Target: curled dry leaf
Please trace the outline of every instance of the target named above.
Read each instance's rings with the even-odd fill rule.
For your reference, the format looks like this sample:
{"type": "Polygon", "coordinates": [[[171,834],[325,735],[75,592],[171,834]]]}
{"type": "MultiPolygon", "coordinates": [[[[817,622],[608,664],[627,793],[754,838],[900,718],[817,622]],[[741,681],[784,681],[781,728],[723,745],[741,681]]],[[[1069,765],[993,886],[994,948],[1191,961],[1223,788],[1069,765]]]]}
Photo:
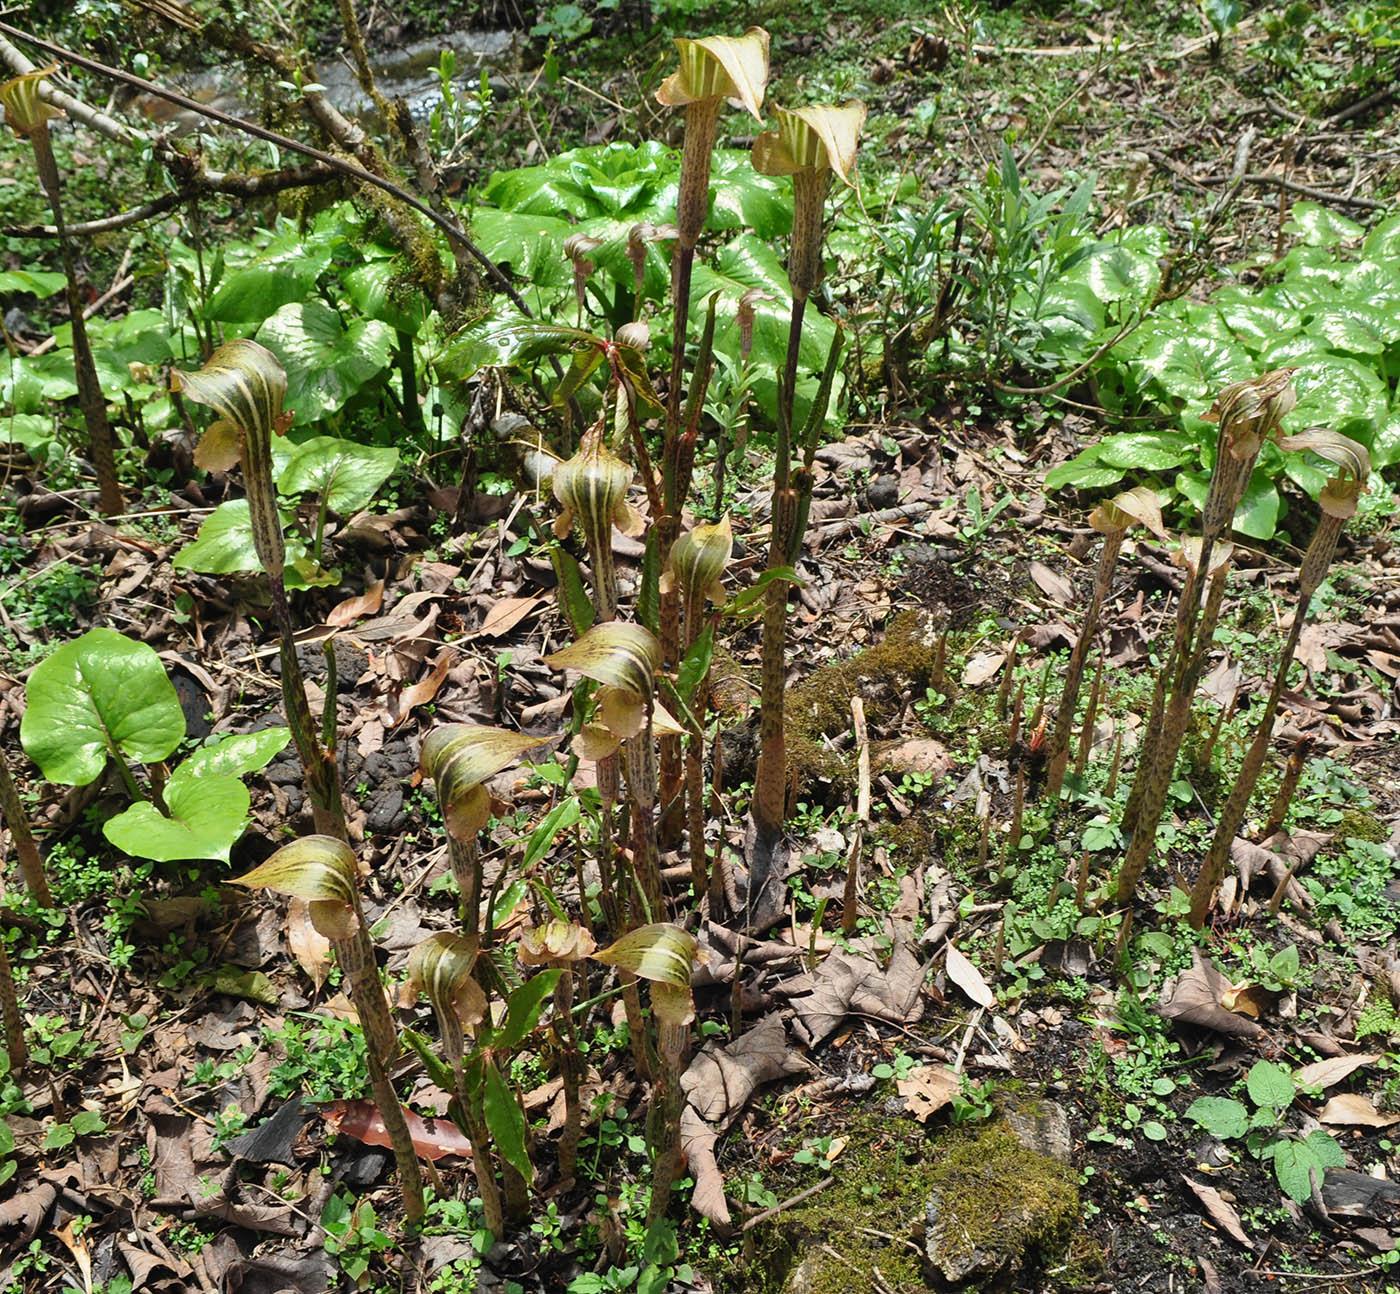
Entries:
{"type": "Polygon", "coordinates": [[[710,1123],[725,1124],[737,1115],[755,1090],[766,1082],[806,1072],[811,1066],[788,1042],[780,1013],[772,1012],[732,1043],[721,1049],[704,1051],[695,1057],[681,1079],[681,1085],[692,1106],[710,1123]]]}
{"type": "Polygon", "coordinates": [[[961,680],[964,686],[975,687],[987,682],[997,674],[1006,662],[1006,654],[1002,652],[984,652],[973,655],[966,663],[961,680]]]}
{"type": "Polygon", "coordinates": [[[713,1152],[718,1135],[687,1102],[681,1114],[681,1145],[688,1169],[695,1184],[691,1200],[692,1206],[701,1216],[710,1220],[722,1234],[728,1234],[732,1221],[724,1191],[724,1181],[713,1152]]]}
{"type": "Polygon", "coordinates": [[[326,625],[337,628],[347,626],[363,615],[377,615],[382,605],[385,588],[385,580],[381,579],[370,584],[363,594],[348,597],[335,606],[326,617],[326,625]]]}
{"type": "Polygon", "coordinates": [[[1062,575],[1039,561],[1032,561],[1030,568],[1030,575],[1035,584],[1048,596],[1063,605],[1072,605],[1075,597],[1073,585],[1062,575]]]}
{"type": "Polygon", "coordinates": [[[1193,950],[1194,967],[1182,973],[1158,1007],[1159,1014],[1168,1019],[1181,1021],[1235,1036],[1252,1037],[1262,1032],[1260,1026],[1247,1018],[1232,1012],[1222,1005],[1222,997],[1229,989],[1228,981],[1215,967],[1202,959],[1198,951],[1193,950]]]}
{"type": "MultiPolygon", "coordinates": [[[[329,1129],[339,1135],[346,1135],[365,1144],[387,1148],[392,1147],[379,1107],[370,1099],[335,1101],[323,1107],[321,1113],[329,1129]]],[[[410,1110],[404,1110],[404,1114],[415,1149],[419,1157],[435,1161],[451,1156],[470,1157],[471,1143],[450,1120],[425,1118],[410,1110]]]]}
{"type": "Polygon", "coordinates": [[[288,946],[297,962],[312,980],[317,990],[321,989],[328,977],[331,961],[331,945],[329,940],[317,930],[312,920],[309,900],[294,896],[287,906],[286,927],[288,946]]]}

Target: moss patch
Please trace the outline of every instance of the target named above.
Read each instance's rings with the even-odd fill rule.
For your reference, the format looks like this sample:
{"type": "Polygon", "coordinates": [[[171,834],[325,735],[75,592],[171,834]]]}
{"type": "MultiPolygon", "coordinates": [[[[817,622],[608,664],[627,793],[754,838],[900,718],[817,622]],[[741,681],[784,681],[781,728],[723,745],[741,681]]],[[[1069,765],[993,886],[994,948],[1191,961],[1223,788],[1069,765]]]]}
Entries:
{"type": "Polygon", "coordinates": [[[906,611],[894,616],[881,643],[843,661],[824,666],[790,692],[786,705],[788,769],[802,787],[820,779],[841,788],[853,783],[854,761],[829,749],[821,738],[848,732],[851,724],[850,699],[859,694],[865,701],[868,720],[874,727],[895,716],[905,693],[912,689],[921,694],[933,680],[937,664],[939,634],[929,615],[920,611],[906,611]]]}
{"type": "MultiPolygon", "coordinates": [[[[721,1287],[728,1292],[814,1294],[869,1294],[877,1267],[886,1286],[902,1293],[929,1290],[931,1271],[923,1256],[926,1209],[930,1196],[939,1195],[945,1215],[983,1252],[1011,1246],[1006,1220],[1027,1206],[1035,1221],[1013,1249],[1034,1267],[1058,1263],[1075,1232],[1080,1208],[1070,1168],[1025,1148],[1003,1121],[947,1131],[931,1139],[909,1119],[869,1114],[847,1129],[848,1145],[833,1166],[833,1183],[805,1205],[784,1212],[756,1231],[742,1272],[731,1273],[721,1287]]],[[[965,1288],[1004,1289],[993,1280],[965,1288]]]]}

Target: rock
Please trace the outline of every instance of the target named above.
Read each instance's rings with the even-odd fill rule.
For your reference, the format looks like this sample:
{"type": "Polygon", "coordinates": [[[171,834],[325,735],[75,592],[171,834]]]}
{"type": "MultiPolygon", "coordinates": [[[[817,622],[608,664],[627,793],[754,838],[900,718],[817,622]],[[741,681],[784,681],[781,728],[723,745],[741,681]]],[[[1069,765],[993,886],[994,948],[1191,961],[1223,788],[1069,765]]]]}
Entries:
{"type": "Polygon", "coordinates": [[[899,478],[893,474],[882,474],[872,478],[865,491],[864,504],[867,509],[874,511],[895,507],[898,503],[899,489],[899,478]]]}
{"type": "Polygon", "coordinates": [[[952,1145],[936,1170],[926,1205],[925,1253],[930,1264],[947,1282],[1005,1282],[1023,1268],[1037,1266],[1058,1258],[1072,1235],[1079,1211],[1077,1188],[1067,1165],[1038,1147],[1067,1154],[1068,1122],[1063,1110],[1051,1102],[1025,1102],[1009,1116],[952,1145]]]}

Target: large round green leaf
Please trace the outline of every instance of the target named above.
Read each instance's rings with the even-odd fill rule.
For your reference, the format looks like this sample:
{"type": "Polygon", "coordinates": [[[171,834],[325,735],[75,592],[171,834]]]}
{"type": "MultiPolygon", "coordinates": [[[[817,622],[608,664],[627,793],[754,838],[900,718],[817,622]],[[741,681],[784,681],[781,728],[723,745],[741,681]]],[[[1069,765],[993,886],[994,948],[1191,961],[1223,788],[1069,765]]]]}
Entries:
{"type": "Polygon", "coordinates": [[[279,476],[278,489],[285,494],[313,492],[323,496],[328,507],[335,512],[348,515],[364,507],[397,466],[399,456],[397,448],[367,446],[334,437],[317,437],[305,442],[296,449],[279,476]]]}
{"type": "Polygon", "coordinates": [[[104,835],[116,847],[133,856],[165,862],[201,859],[228,861],[231,848],[242,833],[250,805],[249,793],[241,781],[233,776],[186,774],[188,760],[168,780],[164,797],[170,817],[163,816],[151,802],[139,802],[103,824],[104,835]]]}
{"type": "Polygon", "coordinates": [[[345,273],[342,280],[348,295],[361,315],[384,322],[399,332],[415,335],[424,321],[425,309],[421,291],[405,282],[402,264],[394,259],[382,259],[368,262],[345,273]]]}
{"type": "Polygon", "coordinates": [[[110,629],[98,628],[63,646],[34,669],[26,685],[27,708],[21,724],[21,743],[49,781],[70,785],[86,785],[101,774],[111,754],[149,764],[164,760],[185,736],[185,719],[175,692],[154,649],[110,629]]]}
{"type": "Polygon", "coordinates": [[[286,371],[288,386],[285,405],[296,411],[298,425],[306,425],[340,409],[363,385],[387,368],[395,333],[389,325],[377,319],[356,319],[347,328],[336,311],[320,301],[284,305],[258,329],[257,339],[278,357],[286,371]]]}
{"type": "Polygon", "coordinates": [[[1114,434],[1106,437],[1100,444],[1097,457],[1099,463],[1116,468],[1156,471],[1178,466],[1197,455],[1198,445],[1192,437],[1180,433],[1166,432],[1134,432],[1114,434]]]}
{"type": "Polygon", "coordinates": [[[1389,392],[1386,384],[1371,367],[1347,357],[1334,355],[1314,355],[1302,359],[1293,380],[1298,403],[1284,421],[1286,429],[1295,433],[1312,427],[1323,426],[1345,431],[1344,423],[1364,422],[1374,427],[1387,416],[1389,404],[1389,392]]]}
{"type": "Polygon", "coordinates": [[[1343,304],[1322,304],[1306,312],[1306,328],[1309,333],[1322,337],[1336,350],[1358,355],[1380,355],[1390,343],[1400,337],[1400,323],[1394,312],[1360,301],[1343,304]]]}
{"type": "Polygon", "coordinates": [[[1253,364],[1244,348],[1210,338],[1154,332],[1139,348],[1135,360],[1166,393],[1190,402],[1207,399],[1229,384],[1252,376],[1253,364]]]}

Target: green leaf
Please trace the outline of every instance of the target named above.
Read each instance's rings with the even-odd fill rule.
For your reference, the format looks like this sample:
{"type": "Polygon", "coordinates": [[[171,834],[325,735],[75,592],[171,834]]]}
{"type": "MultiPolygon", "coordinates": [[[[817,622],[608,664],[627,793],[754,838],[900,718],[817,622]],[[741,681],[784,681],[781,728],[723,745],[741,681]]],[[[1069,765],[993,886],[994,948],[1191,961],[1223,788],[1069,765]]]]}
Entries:
{"type": "Polygon", "coordinates": [[[413,1050],[423,1064],[430,1080],[442,1091],[451,1094],[455,1093],[456,1084],[453,1072],[437,1055],[429,1039],[419,1032],[410,1028],[405,1028],[400,1031],[400,1039],[413,1050]]]}
{"type": "Polygon", "coordinates": [[[1280,499],[1275,484],[1265,472],[1257,469],[1252,475],[1234,515],[1232,529],[1249,537],[1262,540],[1271,538],[1275,531],[1280,510],[1280,499]]]}
{"type": "Polygon", "coordinates": [[[1288,1070],[1272,1061],[1260,1060],[1250,1070],[1246,1084],[1249,1095],[1256,1105],[1281,1111],[1291,1104],[1296,1094],[1296,1087],[1288,1070]]]}
{"type": "Polygon", "coordinates": [[[1160,277],[1156,257],[1135,252],[1121,245],[1102,244],[1067,273],[1064,279],[1089,287],[1101,303],[1126,300],[1136,304],[1149,302],[1156,292],[1160,277]]]}
{"type": "Polygon", "coordinates": [[[564,602],[571,629],[575,637],[581,637],[593,624],[595,612],[592,602],[584,583],[580,567],[576,559],[558,544],[551,544],[549,550],[550,561],[564,594],[564,602]]]}
{"type": "Polygon", "coordinates": [[[487,1126],[502,1157],[516,1169],[528,1183],[533,1180],[533,1169],[526,1146],[526,1124],[524,1114],[494,1060],[488,1057],[483,1064],[483,1110],[487,1126]]]}
{"type": "Polygon", "coordinates": [[[313,492],[322,495],[331,511],[347,516],[366,506],[380,486],[391,476],[400,459],[397,448],[368,446],[333,437],[314,437],[295,449],[279,477],[278,488],[284,494],[313,492]]]}
{"type": "Polygon", "coordinates": [[[1098,461],[1105,466],[1127,469],[1158,471],[1177,466],[1195,457],[1199,448],[1194,438],[1180,433],[1162,432],[1140,432],[1109,435],[1102,440],[1098,448],[1098,461]]]}
{"type": "Polygon", "coordinates": [[[175,692],[155,651],[108,628],[97,628],[58,649],[34,669],[26,685],[26,709],[21,725],[21,743],[48,780],[67,785],[87,785],[101,774],[111,753],[147,764],[163,761],[185,735],[185,719],[175,692]]]}
{"type": "Polygon", "coordinates": [[[51,1124],[46,1131],[42,1145],[44,1150],[49,1151],[64,1149],[73,1144],[76,1135],[70,1123],[60,1123],[51,1124]]]}
{"type": "Polygon", "coordinates": [[[1357,355],[1380,355],[1391,342],[1400,338],[1400,324],[1393,309],[1388,310],[1373,305],[1358,302],[1342,304],[1320,304],[1305,314],[1307,332],[1324,338],[1335,349],[1357,355]]]}
{"type": "Polygon", "coordinates": [[[250,733],[217,737],[195,750],[179,766],[177,773],[189,777],[224,776],[239,777],[262,769],[286,747],[291,737],[289,728],[273,727],[250,733]]]}
{"type": "Polygon", "coordinates": [[[400,333],[416,335],[424,322],[426,314],[422,293],[406,279],[400,262],[393,259],[371,260],[347,272],[342,277],[342,282],[349,297],[359,314],[367,318],[381,321],[400,333]]]}
{"type": "Polygon", "coordinates": [[[1206,337],[1170,335],[1158,330],[1142,341],[1134,360],[1168,394],[1190,403],[1206,402],[1225,386],[1253,375],[1253,366],[1249,354],[1243,348],[1206,337]]]}
{"type": "Polygon", "coordinates": [[[465,330],[448,346],[437,365],[444,378],[463,381],[484,367],[508,367],[548,356],[570,353],[577,347],[596,344],[593,334],[574,328],[523,319],[517,314],[512,313],[488,318],[481,323],[465,330]]]}
{"type": "Polygon", "coordinates": [[[227,272],[205,306],[205,316],[212,320],[236,322],[256,321],[260,323],[286,304],[303,301],[310,296],[320,275],[330,265],[331,249],[326,242],[317,239],[307,244],[293,234],[283,234],[272,241],[266,250],[244,266],[227,272]]]}
{"type": "Polygon", "coordinates": [[[1377,428],[1369,445],[1373,471],[1393,465],[1400,460],[1400,407],[1391,410],[1377,428]]]}
{"type": "Polygon", "coordinates": [[[509,994],[505,1023],[489,1035],[488,1045],[497,1050],[510,1050],[517,1046],[537,1027],[545,1000],[553,991],[563,971],[557,968],[539,972],[509,994]]]}
{"type": "Polygon", "coordinates": [[[752,585],[736,594],[722,609],[722,615],[729,617],[743,617],[758,610],[769,585],[776,581],[800,586],[805,584],[794,568],[785,566],[765,570],[752,585]]]}
{"type": "Polygon", "coordinates": [[[655,1219],[648,1227],[643,1240],[643,1262],[653,1266],[664,1266],[676,1263],[679,1259],[680,1252],[674,1224],[669,1218],[662,1216],[655,1219]]]}
{"type": "Polygon", "coordinates": [[[1058,465],[1046,474],[1045,487],[1052,490],[1070,486],[1081,489],[1096,489],[1111,485],[1121,480],[1127,469],[1104,466],[1099,460],[1104,441],[1084,449],[1073,459],[1058,465]]]}
{"type": "Polygon", "coordinates": [[[710,623],[705,625],[682,660],[677,672],[677,690],[684,701],[689,702],[696,688],[709,672],[711,666],[714,643],[714,625],[710,623]]]}
{"type": "Polygon", "coordinates": [[[1377,426],[1386,417],[1389,407],[1389,392],[1386,384],[1372,367],[1345,356],[1321,355],[1304,358],[1292,380],[1298,403],[1284,421],[1287,431],[1298,431],[1317,426],[1326,426],[1354,436],[1343,424],[1355,421],[1377,426]]]}
{"type": "Polygon", "coordinates": [[[1207,1096],[1198,1098],[1185,1110],[1185,1115],[1213,1137],[1222,1140],[1238,1139],[1245,1135],[1249,1126],[1249,1112],[1241,1102],[1228,1098],[1207,1096]]]}
{"type": "Polygon", "coordinates": [[[299,426],[309,424],[341,408],[361,387],[386,369],[394,341],[394,329],[377,319],[355,319],[347,328],[334,308],[316,300],[284,305],[258,329],[257,339],[277,356],[287,373],[286,406],[296,411],[299,426]]]}
{"type": "Polygon", "coordinates": [[[1374,227],[1367,236],[1362,246],[1362,253],[1366,258],[1375,259],[1400,258],[1400,214],[1389,217],[1374,227]]]}
{"type": "Polygon", "coordinates": [[[228,861],[231,848],[242,833],[250,806],[249,792],[237,777],[213,775],[184,775],[186,765],[181,765],[167,782],[164,798],[170,817],[163,816],[151,802],[138,802],[103,824],[103,835],[115,846],[131,856],[166,862],[200,859],[228,861]]]}
{"type": "Polygon", "coordinates": [[[1320,1188],[1326,1167],[1345,1167],[1345,1155],[1332,1137],[1319,1129],[1311,1134],[1306,1141],[1282,1140],[1275,1143],[1272,1156],[1275,1174],[1280,1186],[1289,1197],[1300,1204],[1311,1198],[1311,1170],[1315,1170],[1320,1188]]]}
{"type": "Polygon", "coordinates": [[[1314,202],[1304,202],[1296,203],[1292,210],[1292,217],[1283,227],[1285,232],[1300,235],[1308,247],[1332,247],[1339,243],[1353,241],[1361,237],[1366,232],[1362,226],[1349,219],[1314,202]]]}
{"type": "Polygon", "coordinates": [[[0,293],[22,292],[31,294],[41,299],[46,298],[61,290],[65,286],[66,280],[64,273],[21,269],[0,271],[0,293]]]}
{"type": "MultiPolygon", "coordinates": [[[[201,525],[196,540],[178,551],[171,560],[175,568],[210,574],[235,574],[261,571],[261,565],[254,542],[250,509],[247,499],[237,499],[220,504],[201,525]]],[[[285,541],[286,555],[285,582],[288,589],[303,588],[335,582],[338,576],[330,572],[312,570],[305,543],[293,536],[285,541]]]]}
{"type": "Polygon", "coordinates": [[[581,807],[577,795],[571,795],[554,807],[531,833],[520,866],[522,871],[527,871],[543,858],[560,832],[568,829],[580,821],[581,807]]]}
{"type": "Polygon", "coordinates": [[[243,999],[268,1006],[278,1006],[279,995],[268,976],[262,972],[249,970],[225,963],[202,973],[196,979],[196,984],[213,992],[243,999]]]}

